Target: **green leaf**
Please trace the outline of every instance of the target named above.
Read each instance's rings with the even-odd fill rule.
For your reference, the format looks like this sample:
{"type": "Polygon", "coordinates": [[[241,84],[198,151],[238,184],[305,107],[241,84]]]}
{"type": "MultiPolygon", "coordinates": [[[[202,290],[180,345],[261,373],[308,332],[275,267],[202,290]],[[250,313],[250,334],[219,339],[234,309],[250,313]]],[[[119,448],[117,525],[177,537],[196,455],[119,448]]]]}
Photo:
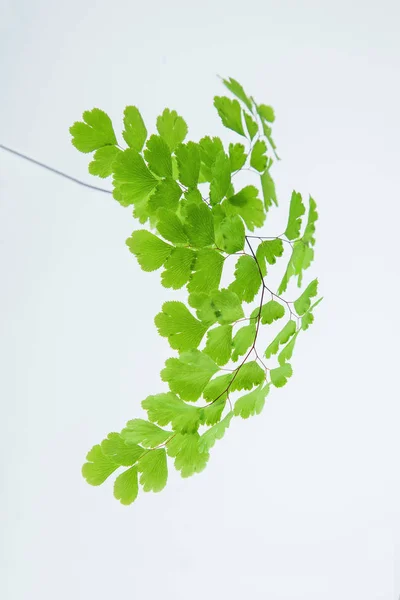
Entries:
{"type": "Polygon", "coordinates": [[[227,89],[243,102],[252,113],[252,102],[250,98],[246,94],[243,88],[240,83],[231,77],[227,79],[222,79],[223,84],[227,87],[227,89]]]}
{"type": "Polygon", "coordinates": [[[209,249],[201,249],[198,253],[194,268],[194,272],[188,284],[187,288],[190,293],[205,293],[207,294],[218,288],[220,282],[224,260],[221,254],[215,250],[209,249]]]}
{"type": "Polygon", "coordinates": [[[256,324],[250,324],[239,329],[233,339],[232,344],[233,345],[232,360],[236,362],[240,356],[244,355],[252,345],[255,339],[256,329],[256,324]]]}
{"type": "Polygon", "coordinates": [[[136,418],[138,419],[133,419],[127,422],[126,427],[121,431],[121,436],[124,441],[129,444],[140,444],[145,448],[153,448],[162,444],[174,434],[170,431],[167,431],[146,420],[136,418]]]}
{"type": "Polygon", "coordinates": [[[157,130],[159,134],[166,142],[172,153],[178,145],[185,139],[188,129],[187,125],[183,118],[178,115],[176,111],[167,108],[163,111],[162,115],[157,118],[157,130]]]}
{"type": "Polygon", "coordinates": [[[185,285],[189,281],[194,264],[196,255],[194,251],[186,248],[174,248],[171,254],[165,263],[165,269],[161,274],[162,286],[169,288],[178,289],[185,285]]]}
{"type": "Polygon", "coordinates": [[[223,143],[219,137],[215,137],[205,136],[199,142],[199,146],[201,162],[201,172],[205,181],[211,181],[212,177],[212,173],[211,169],[213,165],[218,154],[224,151],[223,143]]]}
{"type": "Polygon", "coordinates": [[[309,310],[313,310],[323,299],[323,297],[320,298],[311,306],[309,310]]]}
{"type": "Polygon", "coordinates": [[[269,143],[277,159],[280,159],[276,153],[276,146],[272,138],[272,133],[271,128],[266,124],[275,118],[272,108],[262,104],[260,105],[256,105],[256,109],[259,116],[261,120],[263,132],[269,143]]]}
{"type": "MultiPolygon", "coordinates": [[[[188,244],[188,237],[183,223],[174,211],[168,209],[160,208],[157,213],[158,219],[157,228],[160,234],[167,240],[177,244],[188,244]]],[[[194,252],[189,250],[192,254],[194,252]]]]}
{"type": "Polygon", "coordinates": [[[214,224],[214,230],[216,231],[219,227],[220,224],[224,218],[226,218],[225,212],[220,204],[216,204],[210,208],[210,212],[211,212],[214,224]]]}
{"type": "Polygon", "coordinates": [[[124,130],[122,134],[125,141],[129,147],[138,152],[141,152],[147,137],[147,131],[140,112],[136,106],[126,106],[124,113],[124,130]]]}
{"type": "Polygon", "coordinates": [[[274,369],[270,369],[270,375],[272,384],[276,387],[283,387],[287,382],[288,378],[290,378],[293,372],[291,365],[288,363],[284,363],[284,364],[274,369]]]}
{"type": "Polygon", "coordinates": [[[273,108],[264,104],[261,104],[257,106],[257,111],[260,117],[265,120],[272,123],[275,119],[275,116],[273,108]]]}
{"type": "Polygon", "coordinates": [[[289,280],[293,276],[298,276],[298,285],[300,288],[302,281],[303,271],[309,267],[313,259],[314,255],[314,250],[301,240],[296,240],[293,245],[292,253],[285,273],[278,289],[278,294],[282,294],[287,288],[289,280]]]}
{"type": "Polygon", "coordinates": [[[272,324],[272,322],[281,318],[284,316],[285,312],[283,305],[278,302],[274,300],[272,300],[262,306],[261,311],[261,324],[272,324]]]}
{"type": "Polygon", "coordinates": [[[87,462],[82,466],[82,475],[90,485],[96,486],[101,484],[120,466],[109,457],[104,455],[100,445],[95,445],[88,453],[86,457],[87,462]]]}
{"type": "Polygon", "coordinates": [[[162,311],[155,316],[155,323],[160,335],[167,338],[171,348],[175,349],[181,352],[197,348],[208,327],[196,319],[182,302],[174,301],[168,301],[163,304],[162,311]]]}
{"type": "Polygon", "coordinates": [[[209,451],[215,444],[216,440],[222,439],[228,427],[233,416],[233,412],[229,412],[223,420],[213,426],[204,433],[201,437],[199,441],[199,448],[200,452],[209,451]]]}
{"type": "Polygon", "coordinates": [[[143,453],[143,448],[134,444],[126,444],[124,440],[119,433],[113,433],[115,432],[109,434],[107,438],[102,441],[101,445],[101,449],[104,455],[109,457],[115,464],[122,466],[130,466],[136,463],[136,462],[143,453]]]}
{"type": "Polygon", "coordinates": [[[196,248],[203,248],[212,245],[214,242],[214,223],[212,213],[205,203],[201,204],[190,203],[185,206],[185,212],[186,220],[185,227],[186,233],[192,246],[196,248]]]}
{"type": "Polygon", "coordinates": [[[234,280],[229,286],[228,290],[235,292],[241,301],[249,302],[253,301],[262,283],[261,276],[256,262],[252,256],[241,256],[238,260],[235,267],[234,280]]]}
{"type": "MultiPolygon", "coordinates": [[[[224,403],[224,406],[228,395],[227,390],[233,378],[233,374],[228,374],[224,375],[221,375],[214,378],[210,381],[204,389],[203,393],[203,397],[206,401],[211,402],[215,405],[217,405],[217,402],[224,403]]],[[[204,410],[205,413],[211,406],[204,410]]]]}
{"type": "Polygon", "coordinates": [[[115,146],[106,146],[95,151],[93,158],[93,161],[89,163],[89,173],[93,175],[105,178],[111,175],[113,171],[113,164],[116,157],[121,151],[120,149],[115,146]]]}
{"type": "Polygon", "coordinates": [[[306,312],[302,318],[301,323],[301,327],[303,330],[307,330],[312,323],[313,325],[314,320],[314,316],[312,312],[306,312]]]}
{"type": "Polygon", "coordinates": [[[159,425],[164,426],[171,424],[173,430],[185,433],[191,433],[197,430],[200,424],[201,416],[201,412],[199,408],[188,404],[171,392],[148,396],[142,403],[142,407],[147,411],[149,420],[159,425]]]}
{"type": "Polygon", "coordinates": [[[278,294],[281,294],[287,290],[288,284],[291,278],[295,274],[294,263],[294,257],[297,252],[297,260],[299,260],[299,256],[305,248],[304,244],[301,242],[295,242],[294,247],[293,245],[292,253],[289,259],[287,267],[278,289],[278,294]]]}
{"type": "Polygon", "coordinates": [[[132,201],[130,200],[125,201],[125,199],[118,187],[114,187],[112,194],[113,198],[120,203],[121,206],[126,207],[132,204],[132,201]]]}
{"type": "Polygon", "coordinates": [[[235,416],[241,416],[244,420],[256,414],[260,414],[263,408],[265,403],[265,399],[269,391],[269,384],[265,385],[261,384],[253,391],[241,397],[235,402],[234,411],[235,416]]]}
{"type": "Polygon", "coordinates": [[[221,220],[216,227],[215,236],[215,241],[217,246],[226,253],[231,254],[243,250],[245,242],[245,228],[242,220],[237,214],[232,216],[226,217],[221,220]]]}
{"type": "Polygon", "coordinates": [[[253,139],[256,134],[258,130],[258,125],[248,113],[245,112],[243,113],[247,130],[249,134],[251,140],[254,140],[253,139]]]}
{"type": "Polygon", "coordinates": [[[205,293],[193,293],[188,295],[188,304],[192,307],[196,309],[197,317],[209,327],[210,327],[217,322],[218,318],[216,314],[209,295],[205,293]]]}
{"type": "Polygon", "coordinates": [[[145,492],[153,491],[154,492],[159,492],[166,486],[168,475],[166,452],[164,448],[148,450],[138,462],[137,469],[140,474],[141,472],[140,482],[145,492]]]}
{"type": "Polygon", "coordinates": [[[209,458],[209,454],[206,450],[200,451],[200,437],[198,433],[192,433],[194,434],[177,435],[168,443],[167,448],[168,455],[175,458],[174,465],[177,470],[181,472],[181,476],[185,478],[204,470],[209,458]]]}
{"type": "Polygon", "coordinates": [[[210,168],[211,168],[216,158],[220,152],[224,152],[224,149],[222,141],[219,137],[214,137],[206,136],[200,139],[198,146],[199,145],[201,160],[203,162],[210,168]]]}
{"type": "Polygon", "coordinates": [[[279,354],[278,357],[278,361],[281,366],[287,362],[292,357],[296,339],[299,332],[297,331],[292,337],[292,338],[282,350],[279,354]]]}
{"type": "Polygon", "coordinates": [[[124,198],[126,204],[133,204],[147,198],[157,185],[158,181],[149,170],[140,154],[130,148],[117,154],[113,166],[114,171],[113,176],[113,185],[118,188],[124,198]]]}
{"type": "Polygon", "coordinates": [[[207,384],[214,373],[218,371],[218,367],[210,357],[198,350],[191,350],[181,354],[179,358],[170,358],[166,360],[165,367],[161,372],[161,379],[168,383],[171,391],[178,395],[184,400],[192,402],[198,400],[207,384]]]}
{"type": "Polygon", "coordinates": [[[224,126],[234,131],[243,136],[245,136],[243,128],[241,117],[241,108],[239,102],[236,100],[232,100],[227,97],[214,96],[214,105],[217,110],[220,117],[224,126]]]}
{"type": "Polygon", "coordinates": [[[261,318],[261,311],[262,307],[258,306],[256,306],[256,307],[252,312],[249,318],[250,323],[256,325],[256,324],[258,320],[260,316],[261,318]]]}
{"type": "Polygon", "coordinates": [[[271,265],[276,264],[276,259],[282,256],[284,251],[283,242],[281,239],[277,238],[272,240],[265,240],[259,244],[256,254],[258,260],[262,260],[267,261],[271,265]]]}
{"type": "Polygon", "coordinates": [[[212,177],[210,187],[210,200],[212,205],[219,203],[224,197],[228,191],[231,180],[231,164],[230,159],[224,152],[220,152],[217,156],[211,168],[212,177]]]}
{"type": "Polygon", "coordinates": [[[310,308],[311,302],[311,298],[317,296],[318,290],[317,291],[318,285],[318,280],[314,279],[307,287],[297,300],[294,303],[294,307],[298,315],[302,315],[310,308]]]}
{"type": "Polygon", "coordinates": [[[227,192],[226,196],[228,197],[232,197],[235,193],[234,187],[232,183],[232,180],[231,183],[227,192]]]}
{"type": "Polygon", "coordinates": [[[321,298],[317,301],[316,301],[304,315],[301,322],[301,327],[303,330],[307,330],[310,325],[314,322],[314,316],[312,312],[313,309],[321,302],[323,298],[321,298]]]}
{"type": "Polygon", "coordinates": [[[220,398],[206,406],[202,408],[201,424],[206,425],[213,425],[217,423],[221,420],[221,416],[226,404],[226,398],[221,396],[220,398]]]}
{"type": "Polygon", "coordinates": [[[200,166],[200,170],[199,175],[198,184],[210,182],[212,178],[211,170],[203,163],[201,161],[200,166]]]}
{"type": "Polygon", "coordinates": [[[267,269],[266,264],[267,263],[272,265],[276,263],[276,259],[283,255],[284,249],[282,240],[277,238],[273,240],[266,240],[260,243],[256,251],[256,257],[263,275],[264,277],[267,273],[267,269]]]}
{"type": "Polygon", "coordinates": [[[156,236],[146,230],[137,230],[132,233],[131,237],[126,240],[126,243],[132,253],[135,254],[140,265],[143,270],[148,272],[153,271],[161,267],[169,256],[173,248],[172,246],[166,243],[156,236]]]}
{"type": "MultiPolygon", "coordinates": [[[[154,215],[149,207],[147,198],[135,203],[133,209],[132,213],[134,218],[139,220],[140,223],[143,224],[150,220],[150,227],[154,227],[155,223],[154,219],[154,215]]],[[[126,206],[122,200],[121,205],[126,206]]]]}
{"type": "Polygon", "coordinates": [[[314,252],[313,248],[309,247],[308,245],[304,245],[303,241],[299,241],[299,244],[303,244],[304,249],[302,257],[299,253],[299,256],[293,259],[294,267],[294,271],[298,278],[298,287],[301,287],[302,283],[303,270],[305,270],[310,266],[312,261],[314,257],[314,252]]]}
{"type": "Polygon", "coordinates": [[[247,362],[238,368],[237,375],[233,379],[230,388],[231,392],[238,390],[248,389],[249,390],[255,386],[261,384],[265,379],[265,374],[262,368],[255,361],[247,362]]]}
{"type": "Polygon", "coordinates": [[[186,191],[185,190],[184,197],[186,202],[182,202],[182,207],[184,207],[192,203],[195,204],[199,205],[203,205],[204,203],[202,196],[198,188],[193,188],[186,191]]]}
{"type": "Polygon", "coordinates": [[[217,364],[222,366],[229,361],[232,349],[232,325],[222,325],[207,331],[207,341],[204,352],[214,360],[217,364]]]}
{"type": "Polygon", "coordinates": [[[290,204],[289,217],[287,227],[285,231],[286,237],[290,240],[292,240],[299,237],[300,233],[302,219],[301,218],[305,211],[305,207],[302,200],[301,194],[293,191],[290,204]]]}
{"type": "Polygon", "coordinates": [[[275,187],[274,181],[271,177],[268,168],[261,175],[261,183],[263,194],[263,196],[265,209],[267,212],[272,205],[273,202],[277,206],[278,204],[275,187]]]}
{"type": "Polygon", "coordinates": [[[118,500],[124,505],[129,505],[133,503],[136,499],[138,494],[138,476],[137,467],[133,466],[122,473],[117,477],[114,483],[114,497],[118,500]]]}
{"type": "Polygon", "coordinates": [[[212,178],[212,175],[210,169],[203,164],[205,163],[200,162],[200,170],[199,175],[198,184],[210,182],[212,178]]]}
{"type": "Polygon", "coordinates": [[[265,136],[268,141],[271,148],[275,156],[280,161],[279,157],[276,152],[276,146],[272,138],[272,131],[270,127],[268,126],[264,120],[262,120],[262,126],[263,132],[265,136]]]}
{"type": "Polygon", "coordinates": [[[269,358],[273,355],[278,353],[279,349],[279,346],[287,343],[291,336],[295,334],[296,330],[296,322],[293,320],[289,320],[281,331],[277,335],[267,348],[265,352],[265,357],[269,358]]]}
{"type": "Polygon", "coordinates": [[[148,201],[149,209],[154,213],[161,208],[167,209],[176,212],[182,192],[182,190],[177,182],[172,179],[164,179],[158,183],[153,193],[149,197],[148,201]]]}
{"type": "Polygon", "coordinates": [[[251,167],[252,167],[260,172],[264,172],[266,168],[267,164],[267,160],[266,151],[267,150],[265,142],[262,140],[257,140],[252,150],[250,159],[250,163],[251,167]]]}
{"type": "Polygon", "coordinates": [[[117,144],[117,142],[110,117],[103,111],[97,108],[83,112],[83,122],[75,122],[69,129],[71,135],[73,136],[72,143],[80,152],[88,153],[103,147],[117,144]]]}
{"type": "Polygon", "coordinates": [[[175,155],[173,155],[171,156],[172,164],[172,176],[173,180],[178,180],[179,176],[179,172],[177,160],[175,155]]]}
{"type": "Polygon", "coordinates": [[[197,312],[199,319],[207,323],[211,323],[217,321],[222,325],[232,323],[235,321],[244,317],[243,309],[239,297],[233,291],[225,289],[214,291],[201,305],[197,312]]]}
{"type": "Polygon", "coordinates": [[[189,141],[188,143],[179,145],[176,149],[175,154],[177,159],[179,174],[179,181],[184,185],[188,187],[195,187],[198,183],[200,167],[200,153],[198,144],[189,141]]]}
{"type": "Polygon", "coordinates": [[[315,223],[318,219],[318,214],[316,210],[316,203],[310,195],[309,200],[309,204],[308,219],[306,227],[302,238],[303,242],[310,243],[311,245],[315,245],[315,237],[314,239],[315,231],[315,223]]]}
{"type": "Polygon", "coordinates": [[[269,143],[272,149],[275,156],[279,161],[280,159],[276,152],[276,146],[272,138],[272,129],[268,126],[267,126],[265,121],[263,121],[262,124],[263,132],[269,143]]]}
{"type": "Polygon", "coordinates": [[[237,171],[241,169],[244,165],[246,161],[247,157],[245,150],[245,146],[240,143],[229,143],[229,155],[231,166],[231,171],[237,171]]]}
{"type": "Polygon", "coordinates": [[[228,216],[232,216],[236,214],[240,215],[243,219],[246,225],[250,231],[254,231],[254,227],[261,227],[263,224],[265,219],[265,215],[262,202],[257,196],[259,192],[255,186],[249,185],[244,188],[234,195],[223,201],[222,206],[228,216]]]}
{"type": "Polygon", "coordinates": [[[169,146],[161,136],[153,135],[148,140],[144,152],[144,156],[152,172],[161,177],[172,177],[172,167],[171,152],[169,146]]]}

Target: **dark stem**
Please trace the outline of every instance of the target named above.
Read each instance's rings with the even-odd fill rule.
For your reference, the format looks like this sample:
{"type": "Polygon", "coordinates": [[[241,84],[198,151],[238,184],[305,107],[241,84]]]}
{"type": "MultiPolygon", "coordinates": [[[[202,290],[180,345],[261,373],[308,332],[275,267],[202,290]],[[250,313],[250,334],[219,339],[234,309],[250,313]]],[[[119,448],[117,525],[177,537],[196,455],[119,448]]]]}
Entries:
{"type": "Polygon", "coordinates": [[[112,194],[112,191],[89,184],[56,169],[23,154],[19,152],[0,144],[0,148],[41,167],[78,184],[85,187],[108,194],[112,194]]]}

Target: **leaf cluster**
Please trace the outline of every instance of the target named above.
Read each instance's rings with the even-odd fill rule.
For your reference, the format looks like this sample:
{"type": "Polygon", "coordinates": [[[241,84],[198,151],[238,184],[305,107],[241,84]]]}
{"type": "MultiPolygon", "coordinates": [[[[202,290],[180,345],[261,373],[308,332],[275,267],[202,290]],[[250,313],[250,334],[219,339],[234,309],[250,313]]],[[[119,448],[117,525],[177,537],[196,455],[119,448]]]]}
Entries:
{"type": "Polygon", "coordinates": [[[312,324],[318,283],[315,278],[293,303],[281,297],[293,276],[301,286],[304,271],[314,258],[316,203],[310,196],[307,217],[302,231],[306,208],[300,193],[293,191],[286,229],[282,236],[260,238],[248,235],[263,226],[273,205],[278,206],[277,194],[271,172],[274,161],[279,160],[271,128],[276,116],[270,106],[257,103],[234,78],[221,80],[233,97],[215,96],[214,104],[222,125],[240,136],[240,141],[225,148],[221,137],[205,136],[196,142],[187,140],[188,127],[184,119],[168,107],[156,118],[155,133],[149,133],[138,107],[128,105],[124,111],[122,137],[127,147],[119,144],[110,117],[98,107],[83,113],[83,120],[73,124],[70,130],[73,145],[81,152],[93,153],[88,172],[100,178],[112,177],[113,197],[121,206],[130,208],[141,225],[125,242],[144,272],[160,270],[161,285],[176,290],[186,288],[187,301],[165,301],[154,319],[157,330],[176,354],[166,360],[161,376],[169,391],[149,396],[141,402],[146,418],[131,419],[120,432],[113,432],[89,451],[81,472],[89,484],[98,486],[119,469],[114,485],[114,495],[123,504],[132,504],[140,490],[158,492],[166,486],[169,458],[184,478],[204,470],[215,442],[223,437],[233,417],[248,418],[261,412],[271,388],[284,386],[292,375],[291,357],[299,334],[312,324]],[[266,285],[269,270],[279,264],[288,248],[290,253],[282,281],[276,294],[266,285]],[[270,328],[276,322],[282,322],[282,328],[261,353],[256,350],[261,327],[270,328]],[[235,189],[235,175],[242,169],[252,170],[259,184],[235,189]],[[233,280],[225,287],[220,286],[226,260],[235,260],[233,280]],[[247,317],[246,304],[258,304],[247,317]]]}

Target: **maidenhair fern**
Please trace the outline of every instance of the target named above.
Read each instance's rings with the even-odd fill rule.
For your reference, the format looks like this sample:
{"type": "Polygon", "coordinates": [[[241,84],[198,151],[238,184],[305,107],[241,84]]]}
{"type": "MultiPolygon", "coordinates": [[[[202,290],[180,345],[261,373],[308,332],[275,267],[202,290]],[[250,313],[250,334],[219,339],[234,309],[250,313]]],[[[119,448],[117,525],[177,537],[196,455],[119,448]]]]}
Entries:
{"type": "Polygon", "coordinates": [[[278,205],[275,187],[270,171],[274,159],[278,159],[271,129],[275,118],[273,108],[255,102],[235,79],[221,80],[236,99],[216,95],[213,101],[224,126],[240,135],[245,143],[230,143],[227,151],[220,138],[205,136],[199,142],[185,141],[188,129],[184,119],[173,110],[166,108],[156,121],[157,134],[150,135],[136,106],[125,107],[122,136],[128,148],[119,146],[110,117],[98,108],[83,112],[83,122],[76,122],[70,129],[73,145],[81,152],[94,154],[89,166],[89,173],[104,178],[112,176],[114,198],[124,207],[133,207],[133,216],[148,227],[134,231],[126,243],[144,271],[161,270],[161,282],[164,287],[176,289],[187,287],[187,305],[180,301],[166,301],[154,320],[159,333],[177,354],[167,360],[160,376],[170,390],[147,397],[141,403],[148,417],[131,419],[120,433],[113,432],[89,451],[82,472],[89,485],[99,485],[119,469],[114,486],[114,495],[124,505],[136,500],[140,484],[143,490],[158,492],[167,484],[167,456],[184,478],[202,471],[208,462],[210,450],[225,434],[233,417],[247,418],[260,413],[271,388],[284,386],[292,375],[291,358],[299,335],[313,323],[313,310],[322,298],[317,299],[317,279],[312,280],[296,301],[287,301],[282,295],[293,277],[300,288],[304,272],[314,258],[316,204],[310,196],[306,220],[306,207],[300,193],[293,191],[285,233],[274,237],[248,234],[263,226],[273,205],[278,205]],[[288,255],[286,270],[276,292],[266,285],[266,278],[271,268],[282,261],[283,255],[288,255]],[[249,185],[235,190],[236,175],[244,169],[253,173],[261,186],[249,185]],[[273,331],[276,321],[283,324],[264,349],[257,346],[263,326],[273,331]],[[230,260],[236,260],[232,283],[221,288],[223,270],[230,260]],[[248,315],[243,304],[254,303],[255,307],[248,315]]]}

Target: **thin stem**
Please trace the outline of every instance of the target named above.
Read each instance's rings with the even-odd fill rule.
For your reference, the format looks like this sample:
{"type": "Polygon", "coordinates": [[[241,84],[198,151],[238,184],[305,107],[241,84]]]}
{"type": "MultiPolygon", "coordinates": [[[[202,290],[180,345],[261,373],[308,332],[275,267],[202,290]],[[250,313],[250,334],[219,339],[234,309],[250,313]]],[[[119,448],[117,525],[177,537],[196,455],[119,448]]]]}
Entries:
{"type": "MultiPolygon", "coordinates": [[[[241,252],[229,253],[224,257],[223,258],[224,261],[231,256],[249,256],[247,255],[249,254],[244,251],[241,252]]],[[[221,252],[226,252],[216,246],[215,245],[215,249],[219,250],[221,252]]]]}
{"type": "Polygon", "coordinates": [[[271,370],[265,365],[265,364],[258,354],[256,348],[254,348],[254,351],[257,359],[262,365],[265,371],[271,370]]]}
{"type": "Polygon", "coordinates": [[[245,318],[237,319],[239,320],[233,322],[232,325],[232,326],[244,321],[247,321],[251,319],[251,317],[243,317],[245,318]]]}
{"type": "Polygon", "coordinates": [[[246,241],[249,247],[253,257],[257,265],[261,278],[263,287],[271,294],[272,298],[275,297],[285,303],[288,307],[290,315],[295,315],[290,306],[291,303],[290,303],[283,298],[277,294],[273,292],[266,285],[264,281],[264,278],[262,274],[261,268],[254,252],[250,243],[247,238],[249,237],[247,235],[246,237],[246,241]]]}
{"type": "Polygon", "coordinates": [[[146,449],[146,451],[142,454],[140,456],[136,462],[145,456],[150,452],[153,450],[163,448],[161,447],[166,447],[166,446],[177,434],[178,433],[174,433],[169,439],[164,442],[153,448],[146,449]]]}
{"type": "Polygon", "coordinates": [[[54,173],[82,186],[98,191],[109,194],[112,194],[112,191],[99,187],[89,184],[65,173],[47,165],[39,161],[19,152],[1,144],[0,143],[0,148],[15,155],[41,167],[54,173]]]}
{"type": "Polygon", "coordinates": [[[253,239],[266,240],[272,240],[279,239],[283,242],[290,243],[288,244],[293,245],[293,242],[289,240],[282,239],[282,237],[280,236],[256,236],[248,235],[245,237],[253,239]]]}
{"type": "Polygon", "coordinates": [[[260,323],[261,317],[261,307],[263,303],[264,296],[265,290],[265,286],[263,286],[262,289],[259,308],[259,312],[257,318],[256,330],[253,342],[251,347],[247,353],[245,357],[241,363],[234,371],[234,375],[226,388],[211,402],[205,406],[198,408],[206,408],[214,403],[225,394],[229,395],[229,391],[240,370],[246,362],[248,358],[255,348],[256,343],[259,330],[260,323]]]}

